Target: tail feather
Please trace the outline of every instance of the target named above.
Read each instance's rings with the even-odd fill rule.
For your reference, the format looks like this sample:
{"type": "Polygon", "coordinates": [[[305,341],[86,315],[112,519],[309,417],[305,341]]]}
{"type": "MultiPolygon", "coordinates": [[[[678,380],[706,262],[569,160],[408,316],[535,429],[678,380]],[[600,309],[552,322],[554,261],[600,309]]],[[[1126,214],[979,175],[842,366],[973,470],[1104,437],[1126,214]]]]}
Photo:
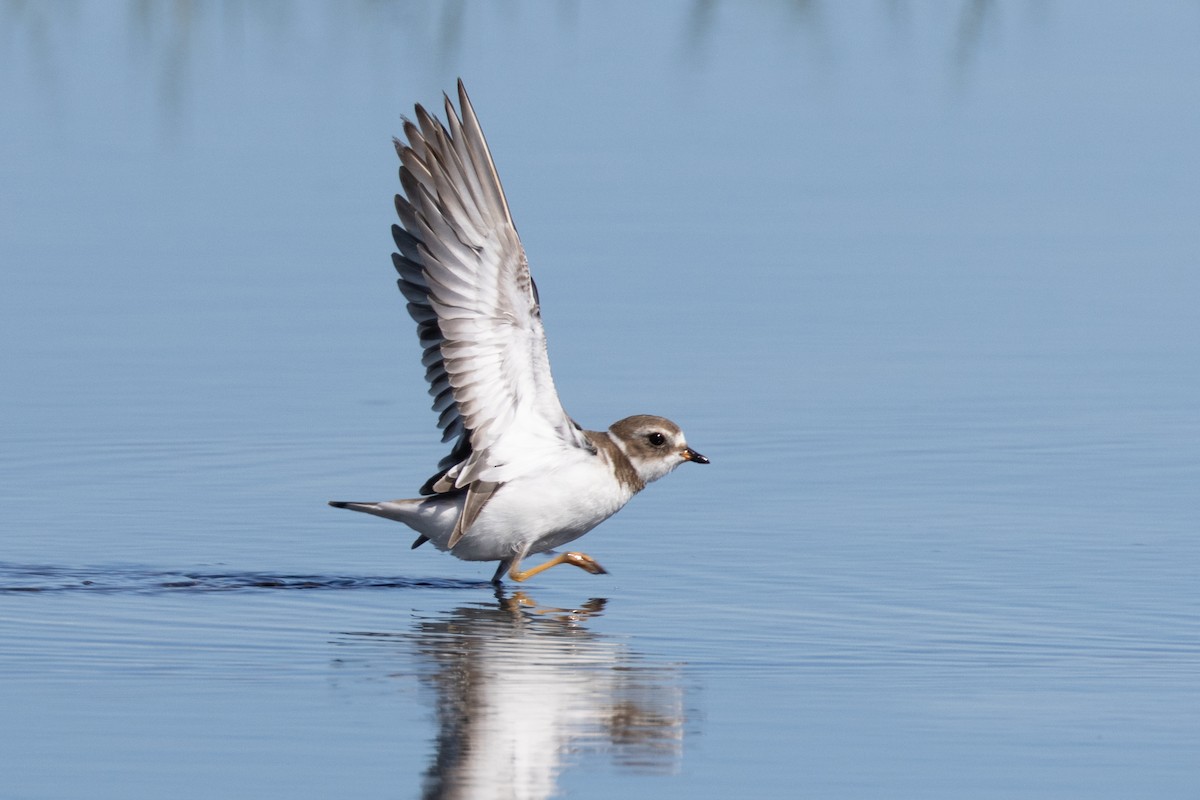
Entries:
{"type": "Polygon", "coordinates": [[[329,506],[356,511],[403,523],[420,534],[410,546],[415,549],[427,541],[433,541],[436,547],[443,550],[449,549],[448,542],[462,508],[464,491],[421,498],[401,499],[376,502],[329,501],[329,506]]]}
{"type": "Polygon", "coordinates": [[[336,508],[342,508],[371,514],[395,521],[406,523],[412,523],[419,500],[392,500],[394,501],[370,502],[340,501],[329,501],[329,505],[336,508]]]}

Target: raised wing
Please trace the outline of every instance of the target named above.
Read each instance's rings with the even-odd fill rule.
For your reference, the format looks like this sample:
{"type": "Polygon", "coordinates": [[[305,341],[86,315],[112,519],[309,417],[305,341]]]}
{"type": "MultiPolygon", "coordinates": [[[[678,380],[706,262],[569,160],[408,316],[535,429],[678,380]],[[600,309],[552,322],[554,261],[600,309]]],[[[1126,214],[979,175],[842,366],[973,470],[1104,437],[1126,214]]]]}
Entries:
{"type": "Polygon", "coordinates": [[[426,372],[444,441],[458,439],[452,451],[439,465],[439,472],[422,489],[423,494],[469,488],[476,502],[469,500],[460,523],[465,530],[497,484],[550,464],[567,449],[593,450],[577,424],[566,415],[553,384],[536,290],[494,164],[463,84],[458,81],[461,120],[447,96],[444,103],[449,129],[417,104],[415,122],[405,120],[406,143],[396,140],[403,194],[395,198],[400,225],[392,227],[398,251],[393,257],[410,314],[417,323],[426,372]]]}

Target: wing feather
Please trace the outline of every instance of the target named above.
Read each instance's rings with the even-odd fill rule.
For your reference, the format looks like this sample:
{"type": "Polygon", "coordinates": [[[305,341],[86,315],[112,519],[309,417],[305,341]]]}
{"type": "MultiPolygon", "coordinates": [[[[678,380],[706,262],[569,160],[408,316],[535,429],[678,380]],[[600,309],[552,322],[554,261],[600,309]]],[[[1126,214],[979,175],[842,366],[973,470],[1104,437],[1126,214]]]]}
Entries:
{"type": "Polygon", "coordinates": [[[430,394],[444,440],[455,444],[422,489],[422,494],[467,490],[467,499],[450,545],[464,535],[494,492],[505,482],[537,469],[551,469],[563,452],[595,451],[563,409],[552,380],[536,289],[479,121],[460,80],[458,87],[459,114],[448,96],[444,97],[445,125],[419,104],[414,119],[404,122],[405,141],[396,140],[401,190],[394,201],[399,224],[392,227],[397,250],[393,257],[399,285],[417,329],[430,394]]]}

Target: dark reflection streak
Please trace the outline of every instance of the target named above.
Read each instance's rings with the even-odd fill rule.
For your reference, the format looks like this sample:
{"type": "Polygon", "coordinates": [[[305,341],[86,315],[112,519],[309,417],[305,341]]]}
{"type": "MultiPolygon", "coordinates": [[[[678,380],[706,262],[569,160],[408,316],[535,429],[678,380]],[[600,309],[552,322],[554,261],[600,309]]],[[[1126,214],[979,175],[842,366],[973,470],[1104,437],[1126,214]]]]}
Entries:
{"type": "Polygon", "coordinates": [[[130,29],[135,32],[134,45],[140,45],[141,54],[159,99],[158,106],[162,111],[167,138],[177,140],[184,129],[185,89],[189,76],[188,66],[194,40],[200,25],[193,3],[183,0],[167,4],[144,0],[138,0],[129,6],[130,29]]]}
{"type": "Polygon", "coordinates": [[[836,48],[830,38],[820,4],[814,0],[792,0],[790,7],[793,24],[786,29],[803,31],[807,34],[809,43],[818,63],[825,72],[829,72],[836,48]]]}
{"type": "MultiPolygon", "coordinates": [[[[215,18],[218,41],[240,54],[257,35],[286,54],[308,44],[297,6],[284,2],[211,4],[186,0],[128,0],[124,6],[133,47],[144,57],[140,65],[134,58],[136,74],[153,88],[167,133],[173,137],[185,128],[189,83],[211,67],[203,60],[218,57],[221,48],[209,48],[203,39],[215,18]]],[[[335,21],[352,39],[333,48],[339,53],[355,49],[357,45],[381,42],[389,59],[388,66],[434,63],[453,74],[468,32],[469,13],[479,13],[461,0],[452,0],[434,5],[408,0],[323,3],[317,9],[327,15],[320,27],[327,33],[335,21]],[[398,32],[408,39],[405,45],[393,40],[398,32]]],[[[832,44],[824,6],[817,0],[776,0],[748,6],[711,0],[696,0],[684,8],[678,22],[683,34],[683,62],[704,65],[718,41],[721,11],[741,15],[756,11],[761,35],[764,23],[784,31],[808,31],[814,51],[828,57],[832,44]],[[785,11],[783,24],[772,23],[770,11],[785,11]]],[[[47,85],[42,92],[52,114],[60,106],[56,99],[62,55],[57,52],[55,39],[78,14],[79,3],[0,0],[0,11],[10,38],[24,37],[26,56],[34,61],[34,74],[47,85]]],[[[968,73],[998,6],[991,0],[963,0],[952,46],[949,70],[959,92],[966,87],[968,73]]],[[[887,0],[878,8],[890,28],[906,25],[908,5],[900,0],[887,0]]],[[[522,5],[507,2],[490,10],[512,26],[524,25],[522,5]]],[[[558,28],[564,33],[578,26],[578,3],[560,5],[558,28]]],[[[390,68],[376,71],[394,81],[390,68]]]]}
{"type": "Polygon", "coordinates": [[[891,27],[895,29],[903,27],[907,27],[910,17],[906,4],[901,0],[884,0],[883,5],[891,27]]]}
{"type": "Polygon", "coordinates": [[[56,116],[60,113],[62,79],[58,66],[52,34],[65,28],[78,25],[78,2],[47,3],[35,1],[11,0],[2,4],[3,20],[0,29],[9,33],[4,46],[5,51],[10,53],[17,48],[14,41],[24,32],[29,57],[31,61],[31,73],[42,88],[37,94],[44,99],[47,111],[56,116]]]}
{"type": "Polygon", "coordinates": [[[903,0],[884,0],[883,5],[887,16],[889,33],[889,45],[894,56],[898,59],[904,54],[911,44],[912,34],[911,30],[912,16],[909,9],[903,0]]]}
{"type": "Polygon", "coordinates": [[[458,59],[464,32],[464,3],[460,0],[449,0],[441,5],[442,13],[439,25],[439,44],[436,55],[443,71],[452,71],[452,66],[458,59]]]}
{"type": "Polygon", "coordinates": [[[813,0],[792,0],[789,5],[793,18],[796,22],[798,27],[818,28],[821,24],[820,4],[813,0]]]}
{"type": "MultiPolygon", "coordinates": [[[[734,3],[722,3],[718,0],[694,0],[683,23],[684,52],[680,58],[694,65],[703,65],[707,63],[709,52],[715,46],[714,41],[719,23],[720,10],[723,6],[732,14],[742,14],[744,6],[734,3]]],[[[816,0],[778,0],[778,2],[759,5],[781,10],[788,17],[786,24],[774,27],[786,34],[798,31],[807,33],[811,48],[823,62],[828,60],[831,48],[820,5],[816,0]]]]}
{"type": "Polygon", "coordinates": [[[954,80],[957,93],[962,94],[968,82],[968,73],[980,48],[986,27],[992,14],[993,4],[992,0],[968,0],[963,7],[959,21],[956,40],[952,58],[954,80]]]}
{"type": "Polygon", "coordinates": [[[709,40],[714,23],[717,5],[717,0],[696,0],[692,5],[685,26],[684,34],[685,48],[684,57],[703,62],[702,54],[707,50],[709,40]]]}

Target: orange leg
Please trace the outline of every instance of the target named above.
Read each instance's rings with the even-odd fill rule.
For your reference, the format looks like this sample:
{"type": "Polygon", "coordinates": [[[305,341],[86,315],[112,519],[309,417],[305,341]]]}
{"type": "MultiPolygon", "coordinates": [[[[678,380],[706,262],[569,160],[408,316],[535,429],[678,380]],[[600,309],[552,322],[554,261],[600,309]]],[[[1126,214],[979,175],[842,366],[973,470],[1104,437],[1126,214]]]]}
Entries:
{"type": "Polygon", "coordinates": [[[591,557],[585,554],[576,552],[566,552],[558,555],[534,567],[524,571],[519,570],[520,560],[515,560],[508,571],[508,577],[517,582],[522,582],[545,570],[560,564],[569,564],[582,569],[592,574],[604,574],[608,572],[591,557]]]}
{"type": "Polygon", "coordinates": [[[497,596],[500,608],[515,615],[530,614],[542,616],[550,616],[565,622],[572,622],[602,614],[606,604],[606,600],[598,598],[592,598],[577,608],[539,607],[536,601],[527,595],[523,591],[517,590],[507,597],[498,591],[497,596]]]}

